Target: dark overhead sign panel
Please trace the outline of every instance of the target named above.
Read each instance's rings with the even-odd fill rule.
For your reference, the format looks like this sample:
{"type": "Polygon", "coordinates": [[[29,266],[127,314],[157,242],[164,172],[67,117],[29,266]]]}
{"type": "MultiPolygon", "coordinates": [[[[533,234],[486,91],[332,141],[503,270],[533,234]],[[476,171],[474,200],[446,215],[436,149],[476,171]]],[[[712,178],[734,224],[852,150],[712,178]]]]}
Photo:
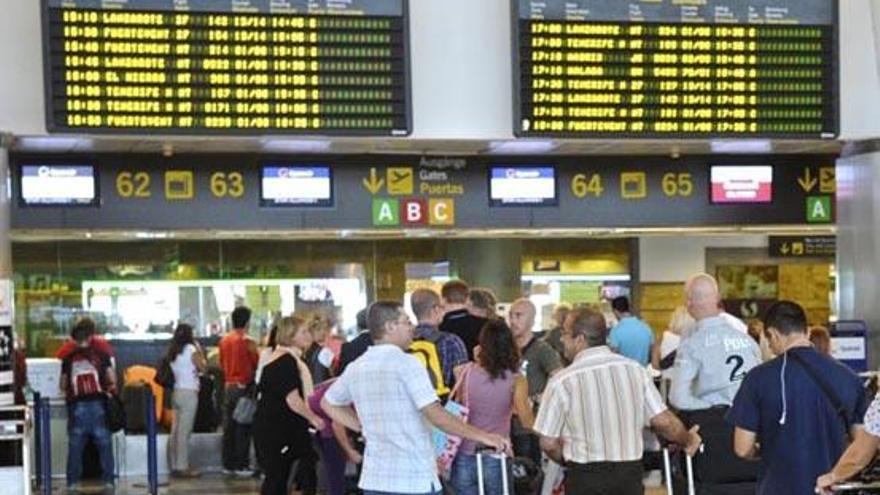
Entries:
{"type": "Polygon", "coordinates": [[[293,160],[288,156],[262,156],[242,154],[161,156],[136,154],[102,154],[90,156],[12,156],[14,229],[194,229],[252,231],[315,229],[556,229],[689,227],[784,225],[830,225],[834,224],[836,182],[833,156],[691,156],[673,160],[665,157],[516,157],[324,156],[310,160],[293,160]],[[57,167],[40,171],[34,165],[80,163],[89,167],[57,167]],[[60,200],[75,192],[90,207],[71,207],[79,202],[60,200]],[[717,168],[729,172],[719,186],[717,168]],[[47,195],[54,206],[45,204],[47,195]]]}
{"type": "Polygon", "coordinates": [[[708,0],[689,2],[674,0],[634,2],[599,0],[513,0],[515,129],[516,136],[689,138],[712,137],[834,138],[838,133],[837,0],[708,0]]]}
{"type": "Polygon", "coordinates": [[[190,0],[43,0],[45,73],[47,97],[47,126],[51,132],[145,132],[191,134],[261,133],[399,136],[411,133],[407,0],[190,0]]]}
{"type": "Polygon", "coordinates": [[[832,258],[836,256],[836,236],[769,236],[769,256],[773,257],[794,258],[825,257],[830,257],[832,258]]]}

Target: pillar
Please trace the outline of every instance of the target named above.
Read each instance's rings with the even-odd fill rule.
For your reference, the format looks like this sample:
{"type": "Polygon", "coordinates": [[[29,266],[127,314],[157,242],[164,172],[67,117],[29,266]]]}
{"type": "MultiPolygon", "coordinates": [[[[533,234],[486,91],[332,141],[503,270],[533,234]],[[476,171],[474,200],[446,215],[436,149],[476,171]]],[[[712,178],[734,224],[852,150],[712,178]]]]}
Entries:
{"type": "Polygon", "coordinates": [[[880,222],[880,140],[848,147],[837,163],[837,180],[838,184],[837,205],[838,243],[837,253],[838,289],[838,313],[841,320],[866,320],[869,328],[867,353],[870,367],[875,369],[880,361],[880,269],[880,231],[877,227],[880,222]]]}
{"type": "Polygon", "coordinates": [[[463,279],[472,287],[483,287],[491,289],[495,294],[499,302],[510,302],[520,297],[522,290],[521,286],[522,242],[516,239],[461,239],[449,241],[448,256],[452,264],[452,271],[459,278],[463,279]]]}

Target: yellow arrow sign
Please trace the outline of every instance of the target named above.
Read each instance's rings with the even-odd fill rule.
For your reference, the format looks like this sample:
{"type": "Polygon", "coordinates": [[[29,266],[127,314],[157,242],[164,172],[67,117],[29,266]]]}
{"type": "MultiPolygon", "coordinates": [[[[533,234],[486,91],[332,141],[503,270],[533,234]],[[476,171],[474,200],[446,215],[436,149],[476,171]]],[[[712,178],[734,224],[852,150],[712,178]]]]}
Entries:
{"type": "Polygon", "coordinates": [[[370,193],[374,195],[381,190],[385,182],[386,181],[378,176],[376,168],[372,167],[370,170],[370,175],[369,179],[365,178],[362,181],[363,185],[370,193]]]}
{"type": "Polygon", "coordinates": [[[798,178],[798,183],[804,191],[808,193],[812,191],[818,183],[818,178],[812,177],[810,168],[805,168],[803,176],[798,178]]]}
{"type": "Polygon", "coordinates": [[[789,247],[787,243],[783,243],[780,249],[780,250],[782,254],[787,255],[789,252],[789,247]]]}

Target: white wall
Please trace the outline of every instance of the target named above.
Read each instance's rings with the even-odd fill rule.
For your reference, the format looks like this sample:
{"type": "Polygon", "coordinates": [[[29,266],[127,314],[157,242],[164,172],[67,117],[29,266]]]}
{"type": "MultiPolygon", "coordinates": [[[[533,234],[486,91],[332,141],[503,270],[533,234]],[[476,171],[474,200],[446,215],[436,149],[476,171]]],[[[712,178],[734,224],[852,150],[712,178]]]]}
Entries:
{"type": "Polygon", "coordinates": [[[40,20],[40,2],[32,0],[6,0],[2,2],[3,13],[0,17],[0,130],[22,135],[46,134],[45,127],[42,66],[42,50],[40,20]]]}
{"type": "Polygon", "coordinates": [[[429,139],[505,139],[513,137],[510,0],[410,0],[412,82],[414,126],[413,138],[429,139]]]}
{"type": "MultiPolygon", "coordinates": [[[[429,139],[509,139],[512,135],[510,0],[410,0],[412,39],[414,138],[429,139]]],[[[45,134],[44,125],[41,32],[38,0],[3,0],[3,14],[0,18],[0,129],[22,135],[45,134]]],[[[841,16],[842,139],[857,139],[880,136],[880,80],[873,22],[872,2],[877,5],[878,0],[840,0],[841,16]]]]}
{"type": "Polygon", "coordinates": [[[854,140],[880,137],[880,57],[880,24],[874,25],[880,21],[880,0],[840,0],[841,104],[841,139],[854,140]]]}
{"type": "Polygon", "coordinates": [[[760,248],[768,246],[768,237],[764,235],[742,234],[740,235],[708,236],[672,236],[640,237],[639,242],[639,274],[641,282],[681,282],[686,280],[689,276],[706,270],[705,257],[706,248],[714,247],[735,248],[760,248]]]}

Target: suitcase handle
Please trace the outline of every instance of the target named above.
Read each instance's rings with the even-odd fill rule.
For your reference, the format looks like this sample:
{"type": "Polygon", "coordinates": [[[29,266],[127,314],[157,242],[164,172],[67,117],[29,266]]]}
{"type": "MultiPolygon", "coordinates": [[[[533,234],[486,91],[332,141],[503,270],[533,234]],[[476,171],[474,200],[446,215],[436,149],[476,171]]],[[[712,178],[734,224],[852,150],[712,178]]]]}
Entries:
{"type": "Polygon", "coordinates": [[[482,461],[484,455],[496,458],[500,460],[502,476],[502,495],[510,495],[507,465],[507,455],[503,452],[497,452],[494,448],[483,445],[479,445],[475,450],[476,457],[478,485],[479,495],[485,495],[485,491],[483,467],[482,461]]]}

